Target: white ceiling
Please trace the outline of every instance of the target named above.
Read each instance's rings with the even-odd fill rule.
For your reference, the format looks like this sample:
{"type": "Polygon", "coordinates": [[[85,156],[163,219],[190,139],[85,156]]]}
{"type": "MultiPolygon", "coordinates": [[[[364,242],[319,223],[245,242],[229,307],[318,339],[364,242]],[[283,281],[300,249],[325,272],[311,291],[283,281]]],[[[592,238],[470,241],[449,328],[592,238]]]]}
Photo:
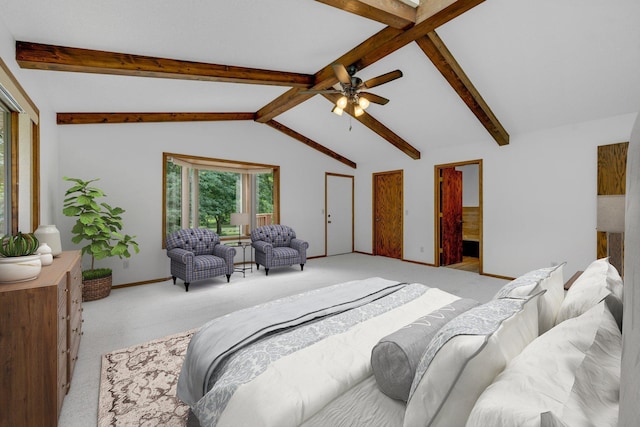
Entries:
{"type": "MultiPolygon", "coordinates": [[[[540,129],[634,112],[640,108],[640,2],[636,0],[488,0],[436,30],[511,136],[540,129]]],[[[0,18],[16,40],[230,65],[313,74],[383,28],[383,25],[311,0],[244,0],[222,1],[200,0],[0,0],[0,18]]],[[[56,112],[254,112],[288,89],[283,87],[27,70],[28,79],[38,84],[56,112]]],[[[392,100],[385,106],[371,105],[368,112],[426,155],[434,147],[456,144],[496,144],[414,42],[358,73],[363,80],[400,68],[405,76],[371,91],[392,100]]],[[[279,116],[276,120],[358,163],[380,155],[407,156],[345,114],[341,118],[330,113],[331,104],[319,95],[279,116]]]]}

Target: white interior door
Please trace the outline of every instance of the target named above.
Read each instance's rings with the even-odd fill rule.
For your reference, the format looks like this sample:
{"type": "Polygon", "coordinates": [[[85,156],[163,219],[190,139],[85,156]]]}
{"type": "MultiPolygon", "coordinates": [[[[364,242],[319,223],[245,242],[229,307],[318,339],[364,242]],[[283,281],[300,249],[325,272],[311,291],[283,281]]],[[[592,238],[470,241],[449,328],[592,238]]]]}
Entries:
{"type": "Polygon", "coordinates": [[[353,176],[349,176],[326,174],[326,226],[327,246],[326,251],[328,256],[354,252],[353,251],[353,176]]]}

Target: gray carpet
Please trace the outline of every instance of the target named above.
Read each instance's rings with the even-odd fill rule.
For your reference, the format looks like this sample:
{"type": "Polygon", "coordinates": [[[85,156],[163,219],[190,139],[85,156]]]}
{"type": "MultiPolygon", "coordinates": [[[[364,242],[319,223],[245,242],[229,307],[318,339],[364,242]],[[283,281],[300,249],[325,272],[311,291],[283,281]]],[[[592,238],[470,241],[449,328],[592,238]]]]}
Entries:
{"type": "Polygon", "coordinates": [[[187,294],[180,280],[174,287],[171,281],[128,288],[114,289],[108,298],[84,303],[83,337],[70,390],[64,401],[59,427],[84,427],[97,425],[97,417],[101,354],[197,327],[215,317],[269,300],[337,283],[370,277],[381,277],[393,280],[422,283],[464,297],[473,298],[482,302],[489,300],[506,281],[448,268],[433,268],[382,257],[376,257],[360,254],[343,255],[309,260],[302,273],[298,267],[271,269],[268,277],[263,270],[247,272],[245,279],[239,272],[233,275],[228,285],[224,277],[192,283],[187,294]]]}

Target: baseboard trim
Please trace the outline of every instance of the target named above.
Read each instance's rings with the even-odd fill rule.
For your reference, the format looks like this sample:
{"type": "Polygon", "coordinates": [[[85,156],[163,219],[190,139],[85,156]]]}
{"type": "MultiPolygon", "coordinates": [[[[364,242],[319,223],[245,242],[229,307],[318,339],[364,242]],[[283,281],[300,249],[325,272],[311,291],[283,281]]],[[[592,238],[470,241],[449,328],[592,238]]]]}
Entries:
{"type": "Polygon", "coordinates": [[[436,267],[435,264],[431,263],[406,259],[402,259],[402,261],[419,265],[427,266],[432,267],[436,267]]]}
{"type": "Polygon", "coordinates": [[[143,281],[116,285],[112,286],[112,289],[119,288],[124,288],[138,286],[150,284],[154,283],[163,282],[171,279],[171,277],[164,277],[166,278],[161,278],[143,281]]]}

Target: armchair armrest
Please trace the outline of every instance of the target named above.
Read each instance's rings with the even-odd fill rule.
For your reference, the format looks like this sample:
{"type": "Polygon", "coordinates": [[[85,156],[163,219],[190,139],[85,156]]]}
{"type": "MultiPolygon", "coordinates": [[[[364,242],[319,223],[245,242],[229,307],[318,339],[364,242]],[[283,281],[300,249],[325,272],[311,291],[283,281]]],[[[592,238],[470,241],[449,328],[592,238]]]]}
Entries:
{"type": "Polygon", "coordinates": [[[236,254],[236,249],[230,246],[222,244],[216,244],[213,249],[213,255],[223,258],[228,265],[233,265],[234,261],[234,258],[236,254]]]}
{"type": "Polygon", "coordinates": [[[175,260],[184,264],[189,264],[193,263],[194,254],[191,252],[184,249],[179,248],[175,248],[167,251],[167,256],[173,260],[175,260]]]}
{"type": "Polygon", "coordinates": [[[253,246],[255,250],[262,252],[266,254],[271,254],[273,249],[273,248],[272,244],[261,240],[257,240],[252,242],[252,246],[253,246]]]}
{"type": "Polygon", "coordinates": [[[291,241],[290,246],[294,249],[301,253],[306,252],[306,250],[309,246],[308,242],[301,239],[296,238],[292,238],[291,241]]]}

